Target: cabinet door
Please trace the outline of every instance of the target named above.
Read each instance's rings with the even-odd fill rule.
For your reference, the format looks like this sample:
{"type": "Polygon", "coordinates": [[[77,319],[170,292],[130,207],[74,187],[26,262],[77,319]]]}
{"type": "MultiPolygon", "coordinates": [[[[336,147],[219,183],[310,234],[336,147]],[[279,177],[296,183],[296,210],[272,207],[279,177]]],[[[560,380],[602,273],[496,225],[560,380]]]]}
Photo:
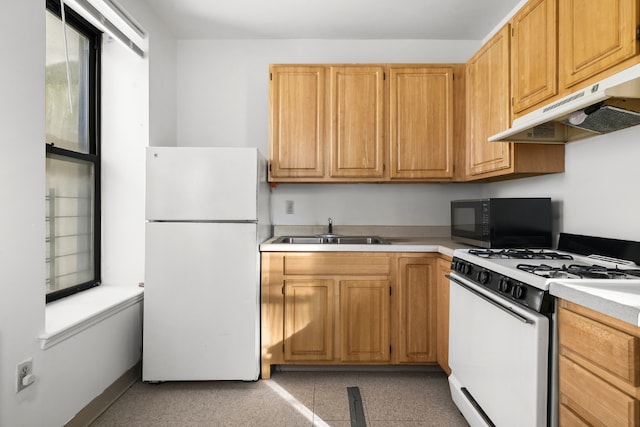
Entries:
{"type": "Polygon", "coordinates": [[[436,350],[437,342],[437,335],[436,288],[435,277],[436,261],[432,258],[401,257],[398,261],[398,273],[399,337],[398,360],[402,362],[435,362],[437,358],[436,350]]]}
{"type": "Polygon", "coordinates": [[[451,178],[453,173],[453,68],[390,66],[390,147],[391,179],[451,178]]]}
{"type": "Polygon", "coordinates": [[[325,116],[325,66],[270,66],[270,108],[269,153],[270,167],[269,178],[316,178],[324,176],[324,145],[326,121],[325,116]]]}
{"type": "Polygon", "coordinates": [[[388,280],[375,280],[355,279],[353,280],[341,280],[340,285],[341,360],[352,362],[390,362],[390,286],[388,280]]]}
{"type": "Polygon", "coordinates": [[[638,53],[638,42],[636,38],[636,27],[638,23],[638,0],[599,0],[595,2],[591,0],[560,0],[559,16],[560,70],[561,87],[568,88],[613,66],[638,53]]]}
{"type": "Polygon", "coordinates": [[[557,94],[557,4],[556,0],[530,0],[514,17],[512,23],[511,71],[512,81],[513,110],[515,114],[557,94]]]}
{"type": "Polygon", "coordinates": [[[330,70],[330,110],[331,164],[330,173],[331,177],[382,178],[383,174],[384,144],[384,107],[385,103],[384,70],[382,66],[355,66],[333,66],[330,70]]]}
{"type": "Polygon", "coordinates": [[[467,64],[467,112],[468,118],[467,175],[473,176],[508,168],[512,166],[513,148],[513,143],[504,142],[500,143],[487,141],[488,137],[506,129],[510,126],[509,63],[509,26],[507,25],[488,42],[481,49],[467,64]]]}
{"type": "Polygon", "coordinates": [[[284,290],[285,295],[284,308],[284,360],[297,361],[303,360],[308,361],[333,360],[335,288],[335,281],[328,279],[294,279],[285,281],[284,290]]]}
{"type": "Polygon", "coordinates": [[[452,373],[448,363],[449,322],[449,307],[450,299],[449,295],[450,291],[450,286],[449,279],[444,276],[450,273],[451,260],[438,259],[437,277],[436,308],[437,316],[437,361],[439,365],[447,374],[452,373]]]}

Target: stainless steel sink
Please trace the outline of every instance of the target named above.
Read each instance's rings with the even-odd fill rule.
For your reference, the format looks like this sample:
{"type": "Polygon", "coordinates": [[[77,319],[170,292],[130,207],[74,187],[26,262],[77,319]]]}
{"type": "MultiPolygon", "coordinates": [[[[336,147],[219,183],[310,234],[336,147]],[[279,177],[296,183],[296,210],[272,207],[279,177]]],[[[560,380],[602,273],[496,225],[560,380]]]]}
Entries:
{"type": "Polygon", "coordinates": [[[282,236],[273,241],[274,244],[365,244],[367,245],[372,244],[389,244],[387,241],[377,236],[282,236]]]}

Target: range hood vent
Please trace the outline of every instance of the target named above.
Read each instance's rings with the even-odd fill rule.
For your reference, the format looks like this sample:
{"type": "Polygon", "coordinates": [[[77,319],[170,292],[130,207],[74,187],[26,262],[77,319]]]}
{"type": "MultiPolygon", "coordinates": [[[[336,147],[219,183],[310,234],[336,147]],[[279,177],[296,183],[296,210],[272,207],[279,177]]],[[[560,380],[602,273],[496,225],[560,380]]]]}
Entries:
{"type": "Polygon", "coordinates": [[[492,136],[488,140],[492,142],[547,143],[563,143],[612,132],[640,124],[640,63],[557,101],[514,120],[512,128],[492,136]]]}

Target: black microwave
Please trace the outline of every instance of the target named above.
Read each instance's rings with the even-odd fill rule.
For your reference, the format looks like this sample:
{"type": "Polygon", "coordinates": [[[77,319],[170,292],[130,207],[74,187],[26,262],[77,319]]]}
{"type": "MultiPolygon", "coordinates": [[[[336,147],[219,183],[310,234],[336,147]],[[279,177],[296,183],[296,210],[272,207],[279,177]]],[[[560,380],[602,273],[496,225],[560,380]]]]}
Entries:
{"type": "Polygon", "coordinates": [[[455,241],[485,248],[550,248],[552,244],[552,207],[550,198],[489,198],[485,199],[463,200],[451,201],[451,238],[455,241]]]}

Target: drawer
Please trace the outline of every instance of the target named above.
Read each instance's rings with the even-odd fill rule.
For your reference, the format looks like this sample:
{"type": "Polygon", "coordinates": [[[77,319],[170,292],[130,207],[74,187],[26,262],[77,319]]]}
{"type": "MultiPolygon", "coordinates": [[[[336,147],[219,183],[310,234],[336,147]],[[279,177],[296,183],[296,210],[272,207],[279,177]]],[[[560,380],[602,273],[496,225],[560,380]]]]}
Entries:
{"type": "Polygon", "coordinates": [[[639,426],[639,402],[565,357],[560,356],[559,370],[560,386],[560,404],[565,406],[577,414],[589,424],[598,426],[617,427],[639,426]]]}
{"type": "Polygon", "coordinates": [[[640,362],[640,339],[634,336],[568,310],[561,308],[559,312],[559,327],[560,353],[567,355],[573,353],[578,355],[598,368],[622,380],[633,387],[640,385],[639,370],[638,366],[640,362]]]}
{"type": "Polygon", "coordinates": [[[375,275],[388,276],[390,273],[390,258],[388,254],[372,253],[333,253],[329,254],[313,253],[303,253],[299,254],[293,254],[285,256],[284,263],[284,275],[365,275],[363,276],[375,275]]]}
{"type": "Polygon", "coordinates": [[[560,403],[559,416],[559,425],[563,427],[589,427],[590,425],[578,416],[571,410],[566,406],[560,403]]]}

